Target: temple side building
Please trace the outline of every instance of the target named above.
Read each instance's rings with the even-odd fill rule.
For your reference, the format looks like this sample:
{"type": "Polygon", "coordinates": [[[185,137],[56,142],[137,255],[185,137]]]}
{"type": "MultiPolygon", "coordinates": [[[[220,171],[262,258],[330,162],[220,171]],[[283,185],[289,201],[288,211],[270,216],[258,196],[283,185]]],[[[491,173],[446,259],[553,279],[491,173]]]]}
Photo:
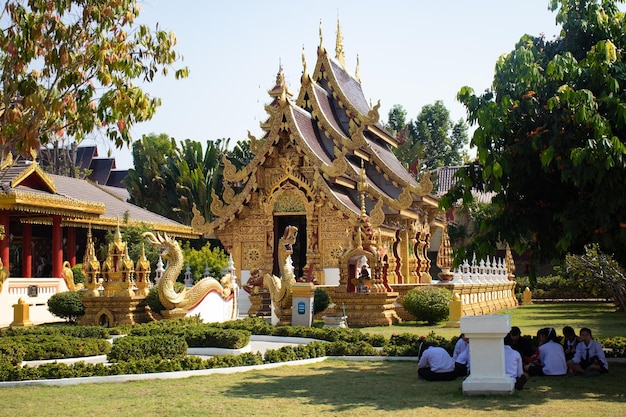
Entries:
{"type": "Polygon", "coordinates": [[[444,225],[437,198],[430,194],[433,187],[428,173],[422,173],[420,182],[403,167],[391,150],[398,146],[398,140],[383,127],[379,120],[379,103],[371,107],[365,97],[357,69],[353,75],[346,67],[339,24],[334,58],[324,46],[321,32],[315,67],[310,71],[303,54],[303,71],[298,94],[294,95],[287,87],[282,67],[277,74],[275,86],[269,91],[271,101],[265,108],[269,117],[261,126],[265,133],[261,140],[249,134],[254,158],[248,166],[239,171],[225,158],[223,196],[213,195],[212,211],[218,219],[207,223],[196,210],[192,226],[195,231],[217,236],[231,255],[242,278],[279,272],[276,262],[277,243],[287,225],[298,226],[299,233],[292,257],[296,276],[327,285],[342,285],[348,293],[358,291],[352,277],[357,277],[357,258],[349,260],[348,277],[341,277],[339,261],[347,250],[354,247],[354,233],[360,224],[366,224],[376,244],[377,255],[385,261],[383,285],[431,283],[430,262],[427,256],[432,229],[444,225]]]}

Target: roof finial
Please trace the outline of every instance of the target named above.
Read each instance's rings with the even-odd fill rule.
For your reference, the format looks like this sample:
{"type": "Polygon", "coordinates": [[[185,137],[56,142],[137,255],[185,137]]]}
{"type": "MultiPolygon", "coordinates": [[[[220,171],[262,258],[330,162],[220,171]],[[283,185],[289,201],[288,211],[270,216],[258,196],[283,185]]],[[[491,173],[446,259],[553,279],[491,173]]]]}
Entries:
{"type": "Polygon", "coordinates": [[[337,25],[336,48],[336,58],[341,64],[344,68],[345,70],[345,60],[343,44],[343,38],[341,32],[339,17],[337,19],[337,25]]]}
{"type": "Polygon", "coordinates": [[[361,81],[359,73],[359,57],[357,53],[356,62],[355,77],[360,83],[361,81]]]}
{"type": "Polygon", "coordinates": [[[319,33],[320,43],[319,47],[321,48],[323,47],[323,43],[322,26],[322,21],[320,18],[319,33]]]}
{"type": "Polygon", "coordinates": [[[304,79],[309,76],[308,75],[307,66],[306,62],[304,44],[302,47],[302,55],[303,73],[303,79],[304,79]]]}

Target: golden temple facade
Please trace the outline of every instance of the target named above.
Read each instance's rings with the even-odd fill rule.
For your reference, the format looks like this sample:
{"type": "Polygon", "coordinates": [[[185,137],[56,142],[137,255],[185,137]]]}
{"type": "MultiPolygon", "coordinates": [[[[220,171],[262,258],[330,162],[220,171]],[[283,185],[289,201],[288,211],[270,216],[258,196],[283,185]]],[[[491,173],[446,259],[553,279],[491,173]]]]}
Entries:
{"type": "MultiPolygon", "coordinates": [[[[366,213],[379,256],[385,262],[384,275],[380,280],[390,291],[389,284],[431,283],[430,262],[427,256],[432,228],[442,226],[437,198],[431,195],[432,185],[426,172],[419,182],[398,160],[391,150],[398,146],[398,140],[383,127],[379,119],[379,104],[371,106],[365,98],[358,73],[353,75],[346,68],[339,24],[334,58],[324,46],[321,32],[314,71],[310,72],[303,54],[303,70],[298,94],[294,95],[287,87],[281,66],[274,86],[269,92],[271,102],[265,108],[269,118],[260,125],[265,133],[260,140],[249,134],[253,159],[247,167],[238,170],[224,158],[224,191],[221,196],[213,195],[212,211],[218,219],[207,223],[197,210],[191,225],[196,232],[217,236],[230,254],[242,277],[278,273],[279,267],[276,262],[277,243],[287,225],[299,227],[298,239],[292,255],[296,277],[327,285],[343,285],[347,293],[356,292],[356,286],[349,277],[342,277],[340,261],[345,252],[354,247],[353,235],[366,213]]],[[[356,271],[356,260],[353,265],[348,273],[354,275],[356,271]]]]}

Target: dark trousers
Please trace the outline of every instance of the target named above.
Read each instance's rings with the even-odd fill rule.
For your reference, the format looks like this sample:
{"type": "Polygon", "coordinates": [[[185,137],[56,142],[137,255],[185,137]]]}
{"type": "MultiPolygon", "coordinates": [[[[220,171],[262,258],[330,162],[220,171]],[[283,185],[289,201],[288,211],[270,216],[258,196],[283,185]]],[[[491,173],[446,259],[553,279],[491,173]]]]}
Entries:
{"type": "Polygon", "coordinates": [[[428,381],[450,381],[456,379],[457,375],[455,371],[448,372],[442,373],[437,372],[433,372],[429,366],[425,368],[418,368],[418,375],[422,378],[428,381]]]}

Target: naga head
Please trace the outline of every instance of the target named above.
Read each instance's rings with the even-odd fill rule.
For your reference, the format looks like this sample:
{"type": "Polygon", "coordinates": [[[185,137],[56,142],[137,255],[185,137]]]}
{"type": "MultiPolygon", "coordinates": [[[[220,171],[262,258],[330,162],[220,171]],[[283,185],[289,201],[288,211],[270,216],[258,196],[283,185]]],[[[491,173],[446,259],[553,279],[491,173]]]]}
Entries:
{"type": "Polygon", "coordinates": [[[293,254],[293,246],[296,241],[298,230],[297,226],[287,226],[282,237],[280,238],[279,243],[280,247],[284,250],[286,254],[293,254]]]}
{"type": "Polygon", "coordinates": [[[151,232],[145,232],[141,235],[153,246],[161,249],[161,257],[166,260],[171,260],[172,256],[174,256],[174,250],[179,247],[178,242],[174,239],[170,238],[166,233],[157,233],[156,235],[151,232]]]}

